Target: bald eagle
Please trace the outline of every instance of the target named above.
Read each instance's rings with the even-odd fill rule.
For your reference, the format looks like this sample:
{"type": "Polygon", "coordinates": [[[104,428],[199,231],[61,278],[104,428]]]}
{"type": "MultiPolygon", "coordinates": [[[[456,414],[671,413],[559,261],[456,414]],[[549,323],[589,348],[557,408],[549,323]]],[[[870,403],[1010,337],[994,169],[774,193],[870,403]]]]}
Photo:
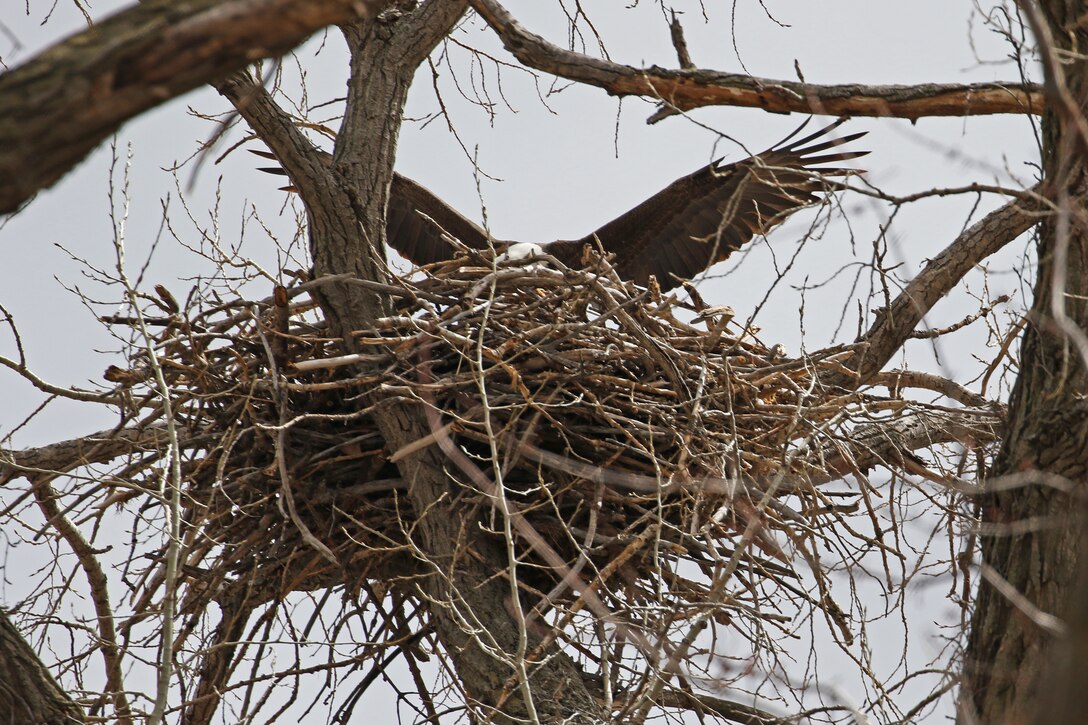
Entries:
{"type": "MultiPolygon", "coordinates": [[[[727,164],[718,160],[674,182],[630,210],[581,239],[556,241],[542,246],[543,251],[569,266],[579,266],[586,244],[614,255],[613,265],[619,276],[645,286],[652,274],[664,291],[672,288],[723,260],[757,235],[765,234],[795,211],[818,201],[819,194],[841,188],[840,183],[830,179],[857,172],[843,167],[823,167],[866,155],[868,151],[828,151],[865,135],[863,131],[832,139],[828,135],[847,119],[841,119],[809,135],[796,139],[807,122],[773,147],[757,155],[727,164]]],[[[387,242],[416,266],[452,259],[458,252],[449,237],[472,249],[505,251],[515,243],[489,238],[486,232],[415,181],[396,173],[392,181],[387,213],[387,242]]],[[[284,173],[278,169],[263,169],[275,173],[284,173]]]]}

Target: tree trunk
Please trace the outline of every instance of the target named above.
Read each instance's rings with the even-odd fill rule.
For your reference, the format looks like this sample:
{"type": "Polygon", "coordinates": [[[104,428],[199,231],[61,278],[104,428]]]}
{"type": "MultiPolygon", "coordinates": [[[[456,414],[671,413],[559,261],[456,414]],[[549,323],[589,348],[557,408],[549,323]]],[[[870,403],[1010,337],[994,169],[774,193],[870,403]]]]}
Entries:
{"type": "MultiPolygon", "coordinates": [[[[1038,246],[1039,267],[1032,310],[1022,342],[1020,372],[1012,392],[1008,433],[989,477],[995,488],[983,501],[982,560],[1025,599],[1017,603],[987,580],[981,582],[968,640],[959,721],[963,723],[1023,723],[1035,721],[1045,709],[1047,665],[1062,627],[1047,615],[1068,619],[1082,548],[1082,520],[1077,502],[1083,493],[1088,460],[1088,371],[1079,342],[1088,326],[1088,187],[1083,140],[1078,134],[1074,118],[1088,108],[1088,66],[1082,53],[1088,46],[1088,33],[1079,21],[1086,11],[1083,1],[1048,0],[1040,4],[1064,73],[1069,109],[1061,114],[1055,93],[1050,93],[1051,109],[1044,118],[1044,178],[1068,213],[1049,215],[1041,225],[1038,246]]],[[[1048,73],[1049,90],[1063,85],[1048,73]]]]}
{"type": "Polygon", "coordinates": [[[0,609],[0,723],[24,723],[28,725],[72,725],[85,722],[83,711],[59,686],[42,663],[35,652],[22,637],[5,612],[0,609]]]}
{"type": "MultiPolygon", "coordinates": [[[[584,684],[580,668],[553,642],[536,652],[531,663],[524,660],[542,641],[535,635],[525,641],[511,613],[510,582],[500,574],[508,568],[505,546],[481,534],[482,515],[445,471],[457,469],[433,444],[398,463],[419,521],[411,534],[418,556],[433,573],[421,583],[440,641],[451,659],[472,709],[496,723],[524,722],[534,709],[540,722],[596,723],[606,719],[584,684]],[[519,684],[517,665],[521,661],[529,672],[528,683],[519,684]]],[[[416,68],[464,12],[465,2],[430,2],[399,19],[388,14],[376,21],[344,29],[352,55],[352,76],[344,122],[337,140],[329,182],[314,199],[301,190],[310,215],[311,244],[316,275],[351,273],[363,279],[385,281],[384,216],[404,103],[416,68]]],[[[369,328],[379,316],[393,314],[387,297],[351,284],[324,285],[321,302],[332,334],[343,337],[348,352],[357,350],[351,331],[369,328]]],[[[382,400],[381,392],[375,392],[375,419],[391,453],[431,434],[422,405],[382,400]]]]}

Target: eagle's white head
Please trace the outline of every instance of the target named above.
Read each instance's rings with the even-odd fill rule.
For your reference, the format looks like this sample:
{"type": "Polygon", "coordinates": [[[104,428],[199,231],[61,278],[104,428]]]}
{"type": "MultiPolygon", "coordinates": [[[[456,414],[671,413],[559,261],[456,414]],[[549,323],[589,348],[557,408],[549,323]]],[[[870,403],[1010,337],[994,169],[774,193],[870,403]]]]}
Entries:
{"type": "Polygon", "coordinates": [[[532,243],[515,243],[510,245],[504,253],[499,255],[496,259],[496,263],[522,260],[544,255],[544,248],[540,245],[532,243]]]}

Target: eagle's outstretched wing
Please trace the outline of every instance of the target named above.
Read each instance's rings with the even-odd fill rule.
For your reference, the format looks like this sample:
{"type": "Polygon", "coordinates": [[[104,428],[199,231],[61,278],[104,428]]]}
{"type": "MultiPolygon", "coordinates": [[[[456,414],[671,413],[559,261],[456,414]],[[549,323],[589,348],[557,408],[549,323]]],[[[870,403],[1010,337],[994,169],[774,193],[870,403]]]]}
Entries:
{"type": "MultiPolygon", "coordinates": [[[[762,153],[727,165],[716,162],[682,178],[583,239],[556,243],[571,250],[599,241],[604,250],[615,254],[614,266],[621,277],[645,284],[650,274],[654,275],[663,289],[670,289],[721,261],[757,235],[765,234],[793,212],[819,200],[819,194],[839,187],[827,178],[853,173],[850,169],[819,167],[864,156],[868,151],[823,152],[862,137],[865,132],[830,139],[826,136],[846,120],[842,119],[807,136],[790,141],[804,129],[803,125],[777,145],[762,153]]],[[[553,246],[552,253],[561,258],[569,256],[553,246]]]]}
{"type": "Polygon", "coordinates": [[[423,186],[404,176],[395,173],[391,185],[387,211],[386,230],[387,242],[404,257],[418,266],[451,259],[457,251],[446,236],[452,236],[469,248],[482,250],[488,248],[488,237],[483,228],[468,219],[444,202],[423,186]]]}
{"type": "MultiPolygon", "coordinates": [[[[806,122],[783,141],[763,153],[727,165],[716,162],[682,178],[583,239],[554,242],[546,247],[548,253],[572,265],[579,263],[585,244],[597,245],[615,255],[614,266],[621,277],[645,284],[653,274],[663,289],[669,289],[719,263],[755,236],[765,234],[794,211],[818,201],[820,194],[840,187],[832,178],[855,172],[847,168],[822,166],[861,157],[868,151],[827,151],[865,135],[864,131],[839,138],[826,137],[847,119],[841,119],[807,136],[790,141],[805,128],[806,122]]],[[[488,249],[487,233],[419,184],[396,173],[392,181],[387,217],[387,242],[403,256],[417,265],[449,260],[458,252],[450,236],[469,248],[488,249]]],[[[273,158],[270,153],[255,151],[258,155],[273,158]]],[[[283,174],[279,168],[263,170],[283,174]]]]}

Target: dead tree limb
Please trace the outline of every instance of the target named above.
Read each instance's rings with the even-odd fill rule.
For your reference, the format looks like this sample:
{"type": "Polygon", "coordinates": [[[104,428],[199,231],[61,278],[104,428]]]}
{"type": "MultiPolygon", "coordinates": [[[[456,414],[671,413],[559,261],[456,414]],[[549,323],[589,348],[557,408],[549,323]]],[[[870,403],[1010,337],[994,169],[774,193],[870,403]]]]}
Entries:
{"type": "Polygon", "coordinates": [[[665,107],[649,119],[650,124],[679,111],[714,105],[753,107],[776,113],[794,112],[838,116],[870,116],[914,119],[931,116],[960,116],[1017,113],[1041,113],[1045,105],[1042,89],[1034,84],[1010,83],[883,85],[822,85],[701,69],[670,70],[658,67],[638,68],[566,50],[525,29],[497,0],[471,0],[472,7],[498,34],[507,50],[526,66],[573,81],[598,86],[614,96],[641,96],[663,100],[665,107]]]}

